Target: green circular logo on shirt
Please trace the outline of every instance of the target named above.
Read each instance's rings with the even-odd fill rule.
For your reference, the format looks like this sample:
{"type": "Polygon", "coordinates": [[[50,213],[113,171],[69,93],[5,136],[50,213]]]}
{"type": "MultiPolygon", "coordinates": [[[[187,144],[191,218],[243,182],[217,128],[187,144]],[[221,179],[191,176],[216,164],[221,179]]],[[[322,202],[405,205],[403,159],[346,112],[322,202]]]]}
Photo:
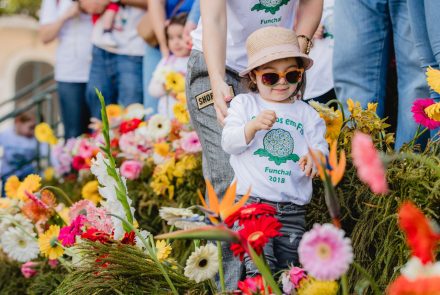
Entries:
{"type": "Polygon", "coordinates": [[[285,5],[291,1],[289,0],[259,0],[259,3],[253,6],[251,10],[252,11],[259,11],[263,10],[267,13],[275,14],[280,8],[281,6],[285,5]]]}
{"type": "Polygon", "coordinates": [[[263,149],[259,149],[253,153],[261,157],[268,157],[269,161],[273,161],[278,165],[285,163],[289,160],[296,162],[299,160],[299,156],[293,153],[295,145],[294,140],[289,132],[283,129],[273,129],[267,132],[263,139],[263,149]]]}

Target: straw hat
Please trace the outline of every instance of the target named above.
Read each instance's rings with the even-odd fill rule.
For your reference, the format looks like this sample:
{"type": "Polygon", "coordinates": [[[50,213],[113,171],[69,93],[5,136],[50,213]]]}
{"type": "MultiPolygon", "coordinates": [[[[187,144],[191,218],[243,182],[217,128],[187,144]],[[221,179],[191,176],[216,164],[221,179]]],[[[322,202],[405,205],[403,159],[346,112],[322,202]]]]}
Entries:
{"type": "Polygon", "coordinates": [[[314,61],[305,54],[301,53],[296,35],[294,31],[286,28],[280,27],[268,26],[260,29],[252,33],[248,38],[246,42],[246,46],[248,58],[248,67],[243,71],[239,73],[240,76],[244,76],[257,67],[269,62],[280,59],[292,57],[302,58],[305,70],[309,69],[314,61]]]}

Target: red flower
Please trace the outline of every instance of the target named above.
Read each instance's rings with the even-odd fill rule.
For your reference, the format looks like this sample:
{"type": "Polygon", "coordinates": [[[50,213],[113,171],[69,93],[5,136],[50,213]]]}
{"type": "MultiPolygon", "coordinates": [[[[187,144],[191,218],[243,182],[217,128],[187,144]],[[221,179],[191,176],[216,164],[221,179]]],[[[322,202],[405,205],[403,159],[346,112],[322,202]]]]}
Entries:
{"type": "Polygon", "coordinates": [[[110,147],[113,148],[118,148],[119,146],[119,139],[117,138],[113,138],[110,143],[110,147]]]}
{"type": "Polygon", "coordinates": [[[136,244],[135,239],[136,235],[134,231],[129,232],[131,233],[125,233],[124,236],[121,241],[122,244],[134,245],[136,244]]]}
{"type": "Polygon", "coordinates": [[[83,239],[87,239],[94,242],[98,241],[101,243],[107,243],[111,238],[112,237],[108,234],[102,231],[100,231],[95,228],[89,228],[86,232],[82,233],[81,236],[83,239]]]}
{"type": "Polygon", "coordinates": [[[127,133],[136,129],[137,129],[142,120],[138,119],[139,118],[135,118],[130,120],[122,122],[119,128],[120,133],[123,134],[127,133]]]}
{"type": "Polygon", "coordinates": [[[235,222],[235,221],[239,220],[239,224],[242,225],[244,220],[253,219],[251,218],[256,217],[259,215],[265,215],[274,216],[276,213],[276,209],[272,206],[266,204],[262,204],[258,203],[259,204],[250,204],[242,207],[229,216],[225,221],[226,224],[230,227],[232,227],[235,222]]]}
{"type": "Polygon", "coordinates": [[[238,282],[238,287],[242,292],[242,294],[247,295],[253,295],[257,294],[262,295],[267,295],[272,294],[272,290],[268,285],[268,294],[265,293],[264,283],[261,275],[258,275],[252,278],[248,278],[243,281],[238,282]]]}
{"type": "Polygon", "coordinates": [[[388,288],[387,293],[389,295],[436,295],[440,294],[440,277],[436,276],[437,277],[427,277],[419,278],[415,280],[410,280],[403,276],[399,276],[388,288]]]}
{"type": "Polygon", "coordinates": [[[74,169],[78,171],[84,169],[89,169],[90,167],[85,158],[84,158],[80,156],[75,156],[72,161],[72,165],[73,169],[74,169]]]}
{"type": "Polygon", "coordinates": [[[243,227],[238,233],[240,239],[240,243],[234,243],[231,245],[231,249],[234,255],[240,257],[240,260],[244,260],[243,259],[245,252],[248,252],[248,242],[255,251],[259,256],[263,251],[263,248],[269,240],[271,238],[283,235],[278,232],[282,228],[282,224],[278,220],[278,219],[272,216],[264,216],[264,215],[257,218],[247,220],[243,223],[243,227]]]}
{"type": "Polygon", "coordinates": [[[411,202],[406,202],[401,205],[398,215],[399,215],[399,224],[402,230],[406,233],[408,244],[411,247],[412,255],[419,258],[423,264],[434,261],[434,253],[437,243],[440,239],[440,235],[434,232],[428,220],[420,210],[411,202]]]}

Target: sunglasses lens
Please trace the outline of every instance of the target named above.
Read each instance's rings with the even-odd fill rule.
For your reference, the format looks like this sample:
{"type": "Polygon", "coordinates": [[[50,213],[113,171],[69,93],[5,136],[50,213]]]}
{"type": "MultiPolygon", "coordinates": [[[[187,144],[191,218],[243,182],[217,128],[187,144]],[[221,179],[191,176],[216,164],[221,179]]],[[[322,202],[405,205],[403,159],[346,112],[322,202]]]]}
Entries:
{"type": "Polygon", "coordinates": [[[265,85],[274,85],[278,82],[279,78],[279,75],[276,73],[264,73],[262,76],[262,83],[265,85]]]}
{"type": "Polygon", "coordinates": [[[291,84],[298,83],[300,80],[302,76],[302,73],[299,71],[291,71],[286,74],[286,78],[287,82],[291,84]]]}

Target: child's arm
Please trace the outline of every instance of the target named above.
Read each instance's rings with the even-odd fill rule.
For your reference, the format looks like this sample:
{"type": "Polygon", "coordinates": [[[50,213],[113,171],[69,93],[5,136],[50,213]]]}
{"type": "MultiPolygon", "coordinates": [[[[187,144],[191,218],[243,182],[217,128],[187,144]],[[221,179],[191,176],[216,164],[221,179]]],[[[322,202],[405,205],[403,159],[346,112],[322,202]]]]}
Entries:
{"type": "Polygon", "coordinates": [[[252,140],[255,136],[256,132],[260,130],[269,130],[273,125],[276,119],[275,112],[266,110],[261,113],[255,118],[250,121],[248,121],[245,107],[242,101],[247,98],[240,95],[233,99],[228,110],[228,114],[225,120],[225,125],[222,134],[222,147],[225,152],[229,154],[239,154],[245,151],[252,140]]]}

